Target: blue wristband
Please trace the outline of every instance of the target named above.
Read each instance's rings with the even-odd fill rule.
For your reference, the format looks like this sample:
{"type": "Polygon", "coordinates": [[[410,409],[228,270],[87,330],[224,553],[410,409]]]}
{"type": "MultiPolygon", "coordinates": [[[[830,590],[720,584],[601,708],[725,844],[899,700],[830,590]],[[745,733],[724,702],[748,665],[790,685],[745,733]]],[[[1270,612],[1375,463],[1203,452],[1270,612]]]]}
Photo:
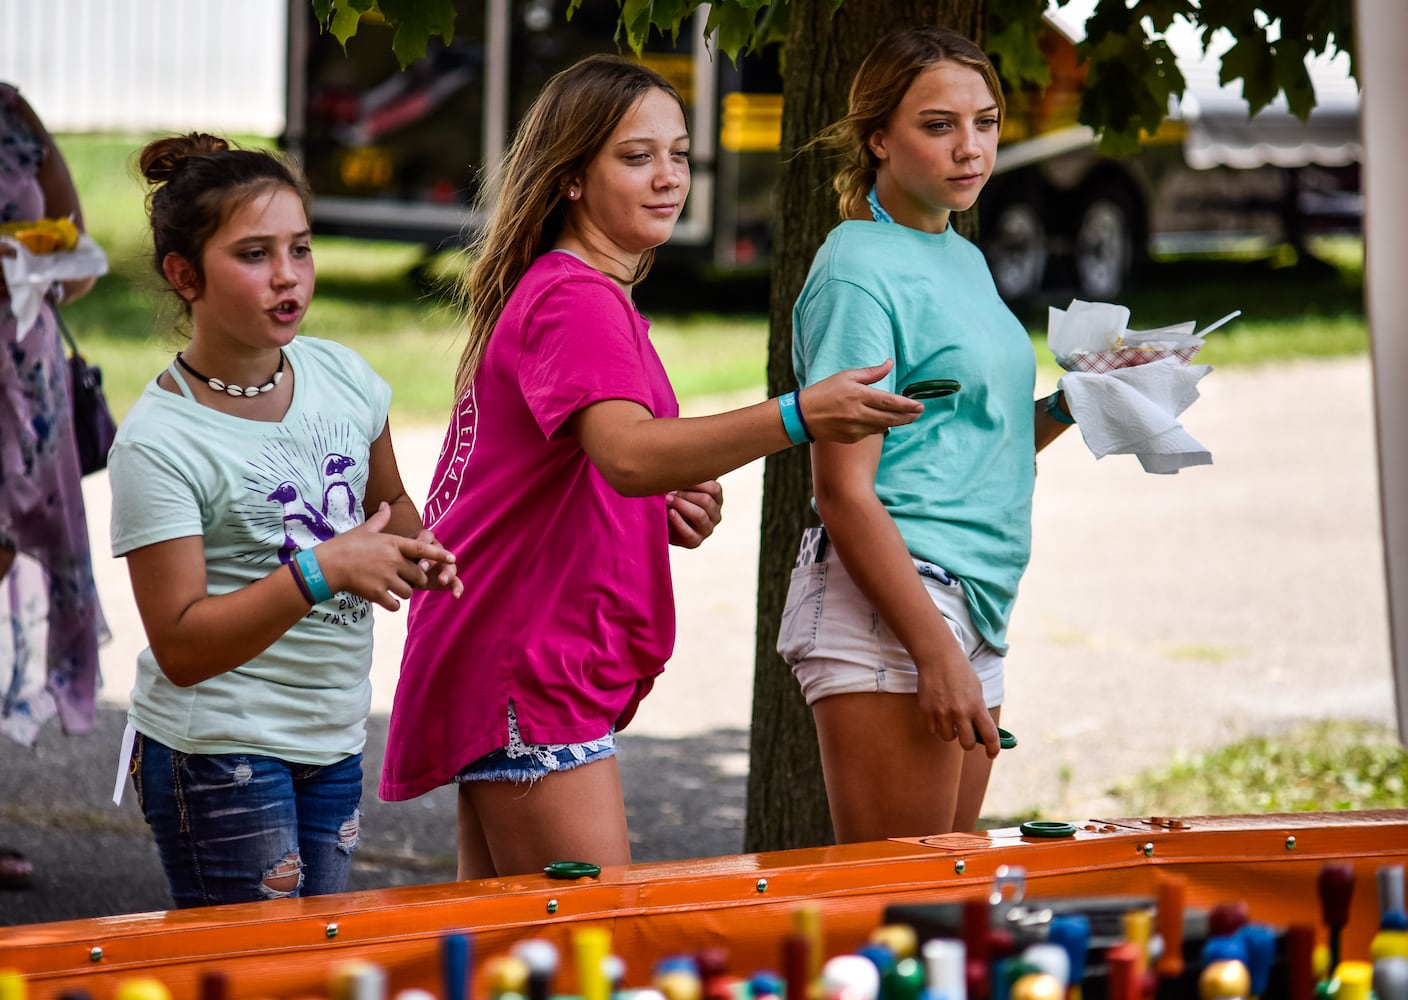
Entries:
{"type": "Polygon", "coordinates": [[[1058,422],[1067,425],[1073,425],[1077,422],[1073,417],[1068,415],[1060,409],[1060,402],[1064,391],[1059,388],[1045,399],[1045,409],[1048,415],[1058,422]]]}
{"type": "Polygon", "coordinates": [[[777,398],[784,428],[791,444],[796,445],[813,440],[802,418],[798,398],[798,389],[777,398]]]}
{"type": "Polygon", "coordinates": [[[295,561],[291,561],[287,565],[298,589],[304,600],[311,606],[317,603],[305,583],[295,561]]]}
{"type": "Polygon", "coordinates": [[[313,599],[314,604],[321,603],[332,598],[334,594],[322,573],[315,554],[312,548],[298,551],[294,558],[306,586],[313,599]]]}

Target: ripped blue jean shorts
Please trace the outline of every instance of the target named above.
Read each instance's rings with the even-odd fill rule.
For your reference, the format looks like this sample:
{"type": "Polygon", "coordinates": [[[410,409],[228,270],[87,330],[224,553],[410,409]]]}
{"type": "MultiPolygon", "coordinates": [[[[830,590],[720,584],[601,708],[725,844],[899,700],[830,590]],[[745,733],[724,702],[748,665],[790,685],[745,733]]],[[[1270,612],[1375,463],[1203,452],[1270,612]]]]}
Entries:
{"type": "Polygon", "coordinates": [[[138,733],[135,739],[131,772],[139,804],[154,837],[175,905],[180,908],[344,892],[354,850],[358,847],[363,755],[359,753],[327,766],[306,765],[254,754],[187,754],[138,733]]]}

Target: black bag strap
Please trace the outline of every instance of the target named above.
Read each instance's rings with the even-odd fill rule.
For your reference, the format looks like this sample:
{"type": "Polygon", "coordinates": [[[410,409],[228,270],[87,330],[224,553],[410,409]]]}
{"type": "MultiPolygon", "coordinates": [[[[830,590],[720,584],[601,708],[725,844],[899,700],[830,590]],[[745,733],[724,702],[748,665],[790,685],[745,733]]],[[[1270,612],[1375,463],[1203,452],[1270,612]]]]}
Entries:
{"type": "Polygon", "coordinates": [[[51,294],[49,298],[51,310],[59,330],[67,344],[72,356],[81,357],[76,341],[63,318],[57,302],[51,294]]]}

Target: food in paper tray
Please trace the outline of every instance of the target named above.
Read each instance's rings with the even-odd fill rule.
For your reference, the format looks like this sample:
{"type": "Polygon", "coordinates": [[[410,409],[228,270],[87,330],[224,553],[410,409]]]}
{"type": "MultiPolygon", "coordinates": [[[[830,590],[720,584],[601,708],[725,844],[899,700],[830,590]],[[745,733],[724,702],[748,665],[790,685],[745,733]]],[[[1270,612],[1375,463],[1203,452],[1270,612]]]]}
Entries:
{"type": "Polygon", "coordinates": [[[38,254],[71,251],[78,245],[79,231],[73,221],[67,218],[46,218],[34,220],[23,220],[0,224],[0,236],[16,240],[32,253],[38,254]]]}
{"type": "Polygon", "coordinates": [[[1146,364],[1170,357],[1176,357],[1184,364],[1191,362],[1205,342],[1205,335],[1241,313],[1236,311],[1197,332],[1193,321],[1146,331],[1128,329],[1129,310],[1122,306],[1073,300],[1067,310],[1049,309],[1048,344],[1061,367],[1069,371],[1094,372],[1099,373],[1146,364]]]}

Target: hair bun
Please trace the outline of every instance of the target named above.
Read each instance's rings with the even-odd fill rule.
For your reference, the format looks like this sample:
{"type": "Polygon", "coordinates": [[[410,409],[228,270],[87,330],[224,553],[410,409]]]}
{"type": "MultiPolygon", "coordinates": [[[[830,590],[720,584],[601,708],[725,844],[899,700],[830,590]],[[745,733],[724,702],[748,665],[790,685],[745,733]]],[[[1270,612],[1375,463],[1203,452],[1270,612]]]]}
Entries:
{"type": "Polygon", "coordinates": [[[154,185],[165,183],[182,170],[191,157],[218,153],[230,149],[229,144],[220,137],[204,133],[193,133],[154,140],[141,151],[139,165],[141,173],[149,183],[154,185]]]}

